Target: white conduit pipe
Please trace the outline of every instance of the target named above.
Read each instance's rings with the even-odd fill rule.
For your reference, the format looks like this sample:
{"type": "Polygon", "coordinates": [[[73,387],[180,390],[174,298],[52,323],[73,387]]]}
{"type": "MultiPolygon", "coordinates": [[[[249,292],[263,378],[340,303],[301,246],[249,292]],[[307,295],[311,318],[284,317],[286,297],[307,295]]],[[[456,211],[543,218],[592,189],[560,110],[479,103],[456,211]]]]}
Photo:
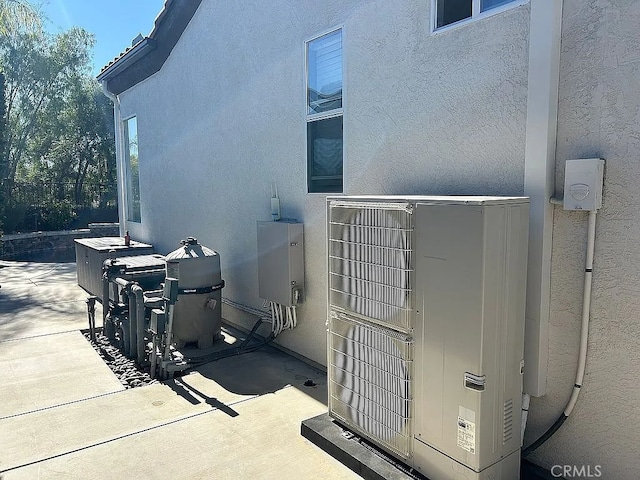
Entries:
{"type": "Polygon", "coordinates": [[[277,322],[275,314],[274,306],[274,302],[270,302],[270,306],[272,322],[272,331],[274,335],[274,338],[277,334],[277,322]]]}
{"type": "Polygon", "coordinates": [[[575,384],[569,401],[564,411],[564,415],[568,417],[571,413],[577,401],[583,381],[586,364],[588,341],[591,295],[592,283],[592,276],[594,253],[597,211],[589,211],[588,227],[587,248],[585,270],[583,298],[581,335],[578,366],[576,376],[575,384]]]}
{"type": "Polygon", "coordinates": [[[580,346],[578,363],[575,381],[571,396],[562,414],[556,421],[540,438],[523,450],[522,456],[525,456],[535,450],[550,438],[561,426],[571,413],[577,402],[584,378],[587,354],[590,312],[592,281],[596,226],[597,211],[589,211],[586,260],[585,267],[581,330],[580,346]]]}
{"type": "Polygon", "coordinates": [[[269,305],[271,313],[272,326],[272,330],[274,334],[274,337],[281,333],[285,329],[293,329],[297,324],[297,312],[295,306],[285,306],[283,311],[283,305],[276,302],[270,301],[269,305]]]}
{"type": "Polygon", "coordinates": [[[525,431],[527,422],[530,403],[530,394],[522,394],[522,408],[521,431],[521,446],[523,446],[524,438],[525,431]]]}
{"type": "Polygon", "coordinates": [[[292,320],[291,307],[286,307],[286,321],[285,328],[287,328],[291,329],[292,327],[292,320]]]}

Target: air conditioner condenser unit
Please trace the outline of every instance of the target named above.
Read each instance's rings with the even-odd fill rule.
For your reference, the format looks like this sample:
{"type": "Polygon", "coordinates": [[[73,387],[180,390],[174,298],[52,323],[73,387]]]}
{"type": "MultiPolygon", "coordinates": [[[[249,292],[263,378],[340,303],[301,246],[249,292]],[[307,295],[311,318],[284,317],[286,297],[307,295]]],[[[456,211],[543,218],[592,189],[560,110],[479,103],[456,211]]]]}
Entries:
{"type": "Polygon", "coordinates": [[[528,223],[528,199],[520,197],[341,197],[328,197],[328,346],[329,414],[334,419],[433,480],[467,479],[482,480],[513,480],[519,478],[521,406],[528,223]]]}

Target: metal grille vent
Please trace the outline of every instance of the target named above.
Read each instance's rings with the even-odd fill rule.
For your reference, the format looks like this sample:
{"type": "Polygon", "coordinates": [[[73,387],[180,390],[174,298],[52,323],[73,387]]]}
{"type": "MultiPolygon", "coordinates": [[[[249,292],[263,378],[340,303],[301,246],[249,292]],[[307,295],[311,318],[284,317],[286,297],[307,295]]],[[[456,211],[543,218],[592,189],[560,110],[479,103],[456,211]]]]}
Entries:
{"type": "Polygon", "coordinates": [[[503,443],[507,443],[512,439],[513,435],[513,401],[514,400],[510,399],[504,403],[503,426],[503,443]]]}
{"type": "Polygon", "coordinates": [[[401,333],[360,322],[344,314],[332,312],[330,323],[330,373],[330,412],[355,430],[363,433],[372,440],[405,458],[410,455],[411,423],[411,391],[413,342],[411,338],[401,333]]]}
{"type": "Polygon", "coordinates": [[[365,204],[356,206],[335,204],[331,206],[329,233],[330,300],[332,307],[380,324],[409,331],[412,307],[411,296],[413,216],[411,208],[405,204],[365,204]]]}

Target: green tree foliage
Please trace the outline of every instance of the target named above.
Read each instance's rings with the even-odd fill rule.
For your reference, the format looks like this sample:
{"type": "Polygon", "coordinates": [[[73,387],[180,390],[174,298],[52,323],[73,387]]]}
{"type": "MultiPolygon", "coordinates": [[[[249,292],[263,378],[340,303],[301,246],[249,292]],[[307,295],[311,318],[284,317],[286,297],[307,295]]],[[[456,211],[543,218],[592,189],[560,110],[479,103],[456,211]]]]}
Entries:
{"type": "Polygon", "coordinates": [[[21,31],[36,31],[42,26],[42,19],[37,8],[25,0],[0,0],[0,36],[8,36],[21,31]]]}
{"type": "Polygon", "coordinates": [[[93,35],[77,27],[56,35],[50,35],[39,29],[17,28],[2,30],[3,8],[9,3],[25,4],[22,0],[0,0],[0,69],[4,74],[5,81],[4,102],[6,127],[2,138],[2,117],[0,117],[0,148],[3,137],[6,148],[0,150],[0,203],[4,194],[5,206],[20,200],[10,197],[16,186],[28,182],[33,185],[48,185],[38,201],[48,207],[56,207],[64,204],[62,211],[68,211],[68,205],[86,204],[87,198],[103,207],[108,198],[115,198],[115,160],[112,106],[90,74],[90,53],[94,43],[93,35]],[[87,185],[109,185],[111,191],[89,191],[87,185]]]}
{"type": "MultiPolygon", "coordinates": [[[[19,31],[34,31],[39,29],[41,25],[41,18],[36,9],[25,0],[0,0],[0,40],[8,36],[19,31]]],[[[6,150],[6,145],[7,127],[5,93],[5,77],[0,69],[0,159],[4,158],[4,154],[6,150]]],[[[0,188],[0,229],[2,226],[2,218],[4,218],[5,203],[6,203],[2,188],[0,188]]],[[[2,183],[0,179],[0,187],[2,187],[2,183]]]]}

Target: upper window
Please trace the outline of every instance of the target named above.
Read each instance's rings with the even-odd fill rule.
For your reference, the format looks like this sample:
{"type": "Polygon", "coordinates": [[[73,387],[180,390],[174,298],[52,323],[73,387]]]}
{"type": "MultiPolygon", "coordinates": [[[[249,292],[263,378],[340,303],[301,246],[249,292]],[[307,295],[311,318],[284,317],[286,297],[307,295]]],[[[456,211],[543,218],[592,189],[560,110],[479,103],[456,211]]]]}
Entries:
{"type": "Polygon", "coordinates": [[[466,19],[477,17],[482,13],[510,3],[516,2],[518,0],[435,0],[436,10],[436,28],[440,28],[466,19]]]}
{"type": "Polygon", "coordinates": [[[341,193],[343,189],[343,146],[342,117],[343,113],[342,90],[342,33],[340,29],[306,43],[307,87],[306,91],[307,125],[307,175],[308,193],[341,193]]]}
{"type": "Polygon", "coordinates": [[[314,114],[342,108],[342,32],[338,30],[312,41],[307,44],[308,60],[308,86],[307,90],[308,108],[308,114],[314,114]]]}
{"type": "Polygon", "coordinates": [[[125,153],[124,157],[125,167],[125,180],[126,212],[127,220],[133,222],[141,223],[140,198],[139,173],[138,138],[137,129],[137,120],[135,116],[125,121],[124,125],[125,135],[125,153]]]}

